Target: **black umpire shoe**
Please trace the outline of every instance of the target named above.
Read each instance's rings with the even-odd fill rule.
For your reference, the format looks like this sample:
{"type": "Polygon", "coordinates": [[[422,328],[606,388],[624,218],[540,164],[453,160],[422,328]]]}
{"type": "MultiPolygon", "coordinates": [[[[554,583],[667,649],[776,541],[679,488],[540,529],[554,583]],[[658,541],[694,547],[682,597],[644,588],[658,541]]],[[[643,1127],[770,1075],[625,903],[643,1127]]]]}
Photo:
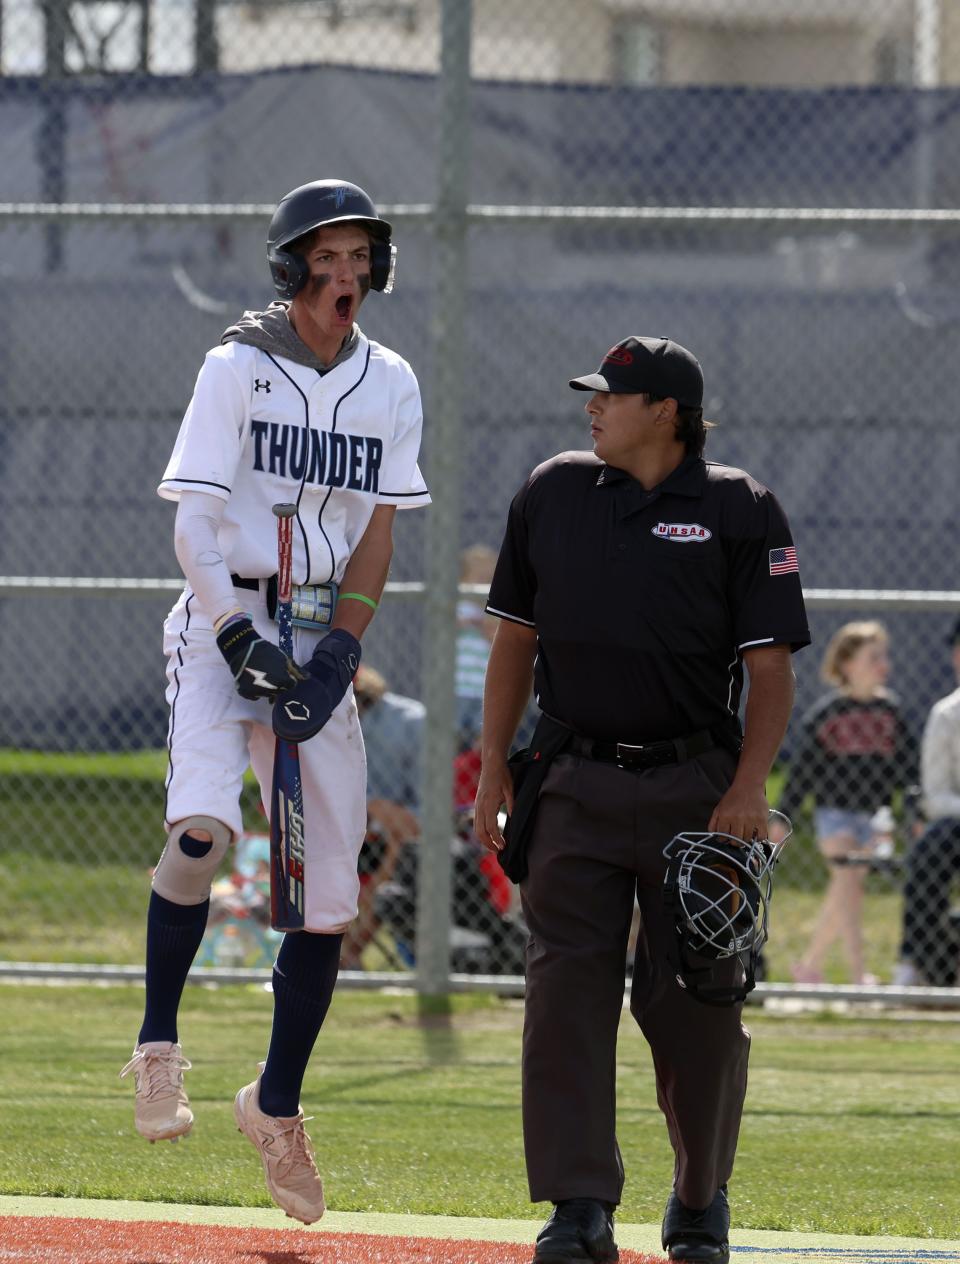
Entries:
{"type": "Polygon", "coordinates": [[[582,1261],[591,1261],[595,1264],[612,1264],[620,1258],[613,1236],[613,1204],[590,1198],[575,1198],[557,1202],[553,1213],[537,1237],[533,1264],[578,1264],[582,1261]]]}
{"type": "Polygon", "coordinates": [[[695,1211],[686,1207],[673,1190],[668,1200],[662,1227],[662,1244],[671,1261],[683,1261],[689,1264],[728,1264],[729,1258],[728,1240],[730,1217],[725,1184],[719,1189],[712,1202],[706,1209],[695,1211]]]}

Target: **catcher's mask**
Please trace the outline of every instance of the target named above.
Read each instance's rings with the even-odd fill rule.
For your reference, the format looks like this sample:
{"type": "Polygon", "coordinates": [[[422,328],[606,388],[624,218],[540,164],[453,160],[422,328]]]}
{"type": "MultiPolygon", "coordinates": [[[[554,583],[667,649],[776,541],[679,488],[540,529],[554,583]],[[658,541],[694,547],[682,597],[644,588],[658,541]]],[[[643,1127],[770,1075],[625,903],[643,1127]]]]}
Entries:
{"type": "Polygon", "coordinates": [[[668,863],[663,890],[664,901],[676,931],[667,955],[681,985],[698,1001],[722,1006],[741,1002],[754,987],[758,957],[768,934],[768,911],[772,893],[772,873],[784,842],[776,845],[766,840],[744,841],[728,834],[687,832],[676,835],[663,850],[668,863]],[[715,983],[713,962],[736,958],[740,965],[729,985],[715,983]]]}
{"type": "Polygon", "coordinates": [[[367,230],[371,240],[371,289],[387,293],[393,289],[396,249],[391,243],[392,225],[380,217],[372,200],[360,187],[342,180],[318,180],[294,189],[282,199],[273,215],[268,232],[267,255],[276,291],[280,299],[293,299],[309,278],[309,268],[301,253],[289,248],[314,229],[327,225],[355,223],[367,230]]]}

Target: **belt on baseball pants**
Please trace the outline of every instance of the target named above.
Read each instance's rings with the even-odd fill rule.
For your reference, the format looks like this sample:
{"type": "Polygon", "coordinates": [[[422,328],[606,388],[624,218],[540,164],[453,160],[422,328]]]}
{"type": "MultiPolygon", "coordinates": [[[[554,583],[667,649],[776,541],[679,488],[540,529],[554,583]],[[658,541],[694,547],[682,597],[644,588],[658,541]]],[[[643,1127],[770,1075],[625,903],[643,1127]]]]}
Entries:
{"type": "MultiPolygon", "coordinates": [[[[334,583],[313,585],[292,585],[292,623],[297,626],[311,628],[326,626],[331,623],[338,599],[339,587],[334,583]]],[[[277,574],[262,579],[244,577],[231,573],[231,581],[235,587],[257,591],[261,591],[261,585],[265,585],[266,604],[269,617],[275,620],[277,603],[277,574]]]]}
{"type": "Polygon", "coordinates": [[[711,730],[705,729],[681,738],[638,744],[597,740],[574,734],[567,747],[567,751],[580,755],[585,758],[614,764],[623,769],[636,770],[682,763],[687,760],[723,744],[711,730]]]}

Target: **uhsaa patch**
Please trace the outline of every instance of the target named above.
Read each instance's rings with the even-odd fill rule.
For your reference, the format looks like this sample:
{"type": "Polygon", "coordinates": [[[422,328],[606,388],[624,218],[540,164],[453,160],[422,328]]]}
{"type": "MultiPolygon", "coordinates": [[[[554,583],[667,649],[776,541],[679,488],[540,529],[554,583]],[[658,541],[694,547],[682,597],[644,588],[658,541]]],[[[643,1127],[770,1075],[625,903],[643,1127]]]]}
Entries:
{"type": "Polygon", "coordinates": [[[674,542],[685,543],[695,542],[702,543],[712,538],[712,531],[699,523],[672,523],[660,522],[651,528],[651,533],[656,537],[674,542]]]}

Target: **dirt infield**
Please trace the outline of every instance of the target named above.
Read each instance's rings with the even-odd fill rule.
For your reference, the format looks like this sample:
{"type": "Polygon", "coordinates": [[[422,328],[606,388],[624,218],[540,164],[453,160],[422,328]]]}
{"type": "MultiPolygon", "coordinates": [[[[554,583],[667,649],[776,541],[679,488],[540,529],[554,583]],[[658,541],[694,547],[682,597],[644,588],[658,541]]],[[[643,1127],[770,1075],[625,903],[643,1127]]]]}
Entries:
{"type": "MultiPolygon", "coordinates": [[[[54,1217],[13,1216],[0,1219],[0,1261],[21,1264],[530,1264],[531,1247],[514,1244],[362,1234],[323,1233],[303,1230],[269,1230],[151,1221],[118,1222],[113,1220],[54,1217]]],[[[620,1257],[623,1264],[655,1264],[653,1257],[624,1250],[620,1257]]]]}
{"type": "MultiPolygon", "coordinates": [[[[452,1264],[529,1264],[540,1221],[329,1211],[322,1222],[307,1229],[296,1226],[276,1208],[218,1206],[0,1195],[0,1264],[452,1264]]],[[[731,1247],[732,1264],[960,1264],[960,1241],[755,1230],[736,1230],[731,1247]]],[[[659,1225],[619,1224],[616,1228],[623,1264],[667,1264],[660,1249],[659,1225]]]]}

